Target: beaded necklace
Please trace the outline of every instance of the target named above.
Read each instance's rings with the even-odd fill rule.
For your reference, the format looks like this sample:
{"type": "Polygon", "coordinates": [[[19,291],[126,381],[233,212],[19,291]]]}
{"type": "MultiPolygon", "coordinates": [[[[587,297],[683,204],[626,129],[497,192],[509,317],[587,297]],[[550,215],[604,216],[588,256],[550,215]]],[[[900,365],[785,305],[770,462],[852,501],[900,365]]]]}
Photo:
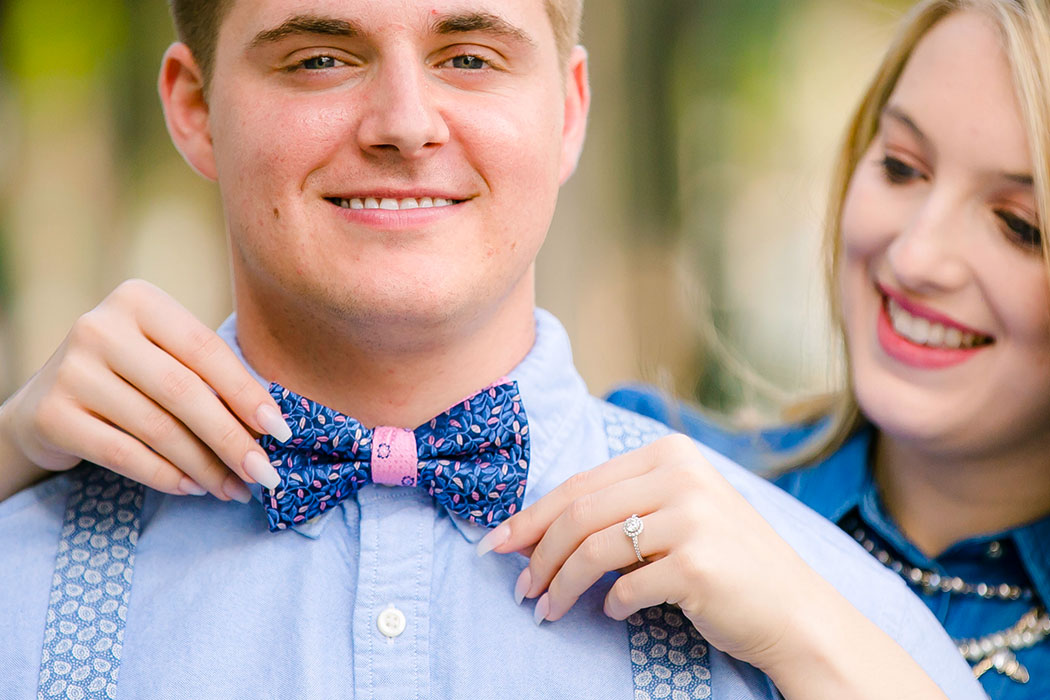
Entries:
{"type": "MultiPolygon", "coordinates": [[[[1034,646],[1050,636],[1050,616],[1042,605],[1035,605],[1018,620],[1012,627],[977,638],[953,639],[962,654],[972,666],[975,677],[979,678],[991,669],[1019,683],[1027,683],[1031,677],[1028,669],[1018,661],[1014,652],[1034,646]]],[[[927,595],[938,592],[961,595],[973,595],[988,599],[997,599],[1006,601],[1031,600],[1034,596],[1031,588],[1006,584],[968,583],[957,577],[944,577],[934,572],[911,566],[891,556],[888,551],[878,547],[862,527],[853,529],[853,538],[881,563],[927,595]]]]}

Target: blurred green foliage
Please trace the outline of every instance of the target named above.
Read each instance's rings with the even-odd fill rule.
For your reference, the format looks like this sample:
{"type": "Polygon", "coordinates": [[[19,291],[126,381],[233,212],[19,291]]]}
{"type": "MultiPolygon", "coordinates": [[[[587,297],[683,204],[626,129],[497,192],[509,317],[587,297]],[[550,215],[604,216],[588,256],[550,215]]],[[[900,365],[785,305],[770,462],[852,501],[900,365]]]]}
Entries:
{"type": "Polygon", "coordinates": [[[5,62],[15,80],[29,82],[53,78],[79,80],[100,75],[115,63],[127,38],[128,23],[126,5],[119,0],[65,0],[58,5],[27,0],[8,0],[0,27],[0,46],[4,47],[5,62]]]}

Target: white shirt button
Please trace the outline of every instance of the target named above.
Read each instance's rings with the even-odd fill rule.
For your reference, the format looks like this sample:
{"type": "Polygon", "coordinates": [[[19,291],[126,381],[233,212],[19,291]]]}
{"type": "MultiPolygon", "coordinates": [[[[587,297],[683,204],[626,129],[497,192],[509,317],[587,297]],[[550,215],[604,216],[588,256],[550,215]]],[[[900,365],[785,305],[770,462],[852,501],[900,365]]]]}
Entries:
{"type": "Polygon", "coordinates": [[[390,605],[380,612],[377,619],[377,626],[380,632],[385,636],[392,639],[397,637],[402,634],[406,626],[406,619],[404,614],[398,609],[392,605],[390,605]]]}

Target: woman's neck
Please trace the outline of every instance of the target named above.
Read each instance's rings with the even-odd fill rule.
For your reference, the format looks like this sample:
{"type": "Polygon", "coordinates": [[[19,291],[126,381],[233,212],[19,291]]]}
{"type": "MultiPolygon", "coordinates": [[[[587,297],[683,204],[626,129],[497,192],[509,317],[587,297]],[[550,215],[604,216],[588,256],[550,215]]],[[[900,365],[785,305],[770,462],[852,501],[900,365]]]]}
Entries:
{"type": "Polygon", "coordinates": [[[888,512],[911,542],[929,556],[936,556],[956,542],[979,535],[994,533],[1031,522],[1050,513],[1050,439],[993,455],[970,458],[925,452],[912,445],[879,433],[873,451],[875,479],[888,512]]]}

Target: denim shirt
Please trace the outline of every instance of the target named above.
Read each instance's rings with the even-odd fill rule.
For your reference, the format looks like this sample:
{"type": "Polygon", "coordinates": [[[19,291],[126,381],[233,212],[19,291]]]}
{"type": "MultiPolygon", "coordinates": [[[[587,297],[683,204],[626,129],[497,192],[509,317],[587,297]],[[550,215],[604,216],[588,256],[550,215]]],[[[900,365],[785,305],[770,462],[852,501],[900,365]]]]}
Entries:
{"type": "MultiPolygon", "coordinates": [[[[535,625],[532,618],[535,601],[514,604],[514,583],[527,561],[519,554],[476,556],[474,547],[484,530],[437,508],[423,489],[370,484],[317,518],[284,532],[268,533],[262,505],[221,502],[211,497],[178,497],[145,491],[116,694],[117,699],[250,698],[395,700],[521,698],[637,698],[632,639],[626,623],[608,618],[601,609],[616,574],[605,575],[560,621],[535,625]]],[[[703,446],[703,454],[801,556],[849,600],[911,653],[953,700],[976,700],[982,693],[935,619],[897,577],[876,563],[844,533],[776,487],[703,446]]],[[[0,630],[0,699],[35,698],[57,549],[72,477],[62,474],[0,502],[0,630]]],[[[567,334],[553,316],[537,311],[535,345],[508,377],[517,381],[528,417],[532,454],[524,505],[529,505],[574,474],[608,460],[612,443],[606,424],[607,406],[590,394],[574,367],[567,334]]],[[[709,647],[710,697],[720,700],[773,700],[781,695],[762,672],[709,647]]],[[[218,331],[238,351],[233,318],[218,331]]]]}
{"type": "MultiPolygon", "coordinates": [[[[907,539],[887,512],[872,476],[870,455],[875,431],[869,425],[857,431],[840,449],[820,463],[781,474],[772,481],[851,534],[860,530],[880,549],[905,565],[971,583],[1008,584],[1032,590],[1033,597],[1012,601],[938,591],[932,593],[919,586],[912,587],[954,639],[972,639],[1010,628],[1032,607],[1050,602],[1050,517],[1016,528],[967,539],[956,543],[935,558],[928,557],[907,539]]],[[[610,402],[671,424],[698,439],[704,440],[745,466],[760,471],[771,455],[802,445],[814,432],[815,426],[788,426],[751,434],[730,431],[688,405],[670,401],[651,388],[636,386],[616,390],[609,398],[610,402]]],[[[1007,700],[1050,699],[1050,637],[1032,647],[1015,652],[1017,659],[1029,670],[1030,682],[1022,685],[991,669],[979,679],[991,698],[1007,700]]]]}

